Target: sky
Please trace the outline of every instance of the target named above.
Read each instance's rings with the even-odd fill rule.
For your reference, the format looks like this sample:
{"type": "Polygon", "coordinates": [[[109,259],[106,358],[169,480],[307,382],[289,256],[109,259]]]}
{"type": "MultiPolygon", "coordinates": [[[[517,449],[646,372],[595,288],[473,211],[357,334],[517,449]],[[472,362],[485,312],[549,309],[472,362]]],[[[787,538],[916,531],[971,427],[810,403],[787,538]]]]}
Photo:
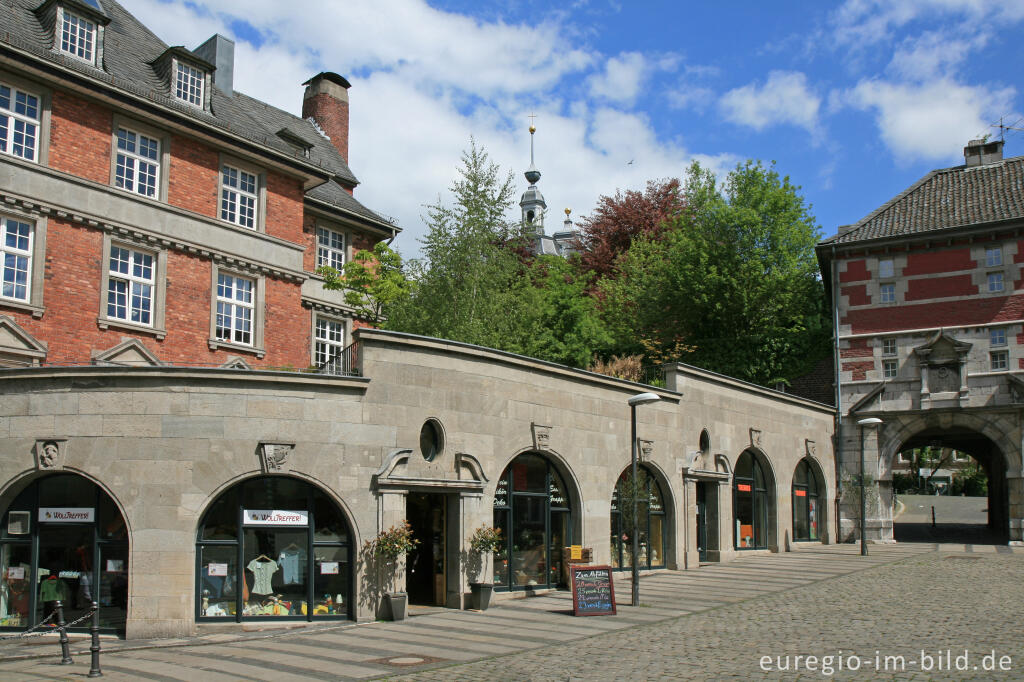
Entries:
{"type": "MultiPolygon", "coordinates": [[[[523,174],[530,161],[529,115],[536,115],[535,157],[548,207],[547,232],[561,229],[565,207],[577,218],[591,214],[600,196],[644,187],[648,181],[682,176],[693,159],[723,175],[747,158],[776,163],[778,171],[800,186],[824,238],[867,215],[932,170],[962,164],[965,143],[987,134],[999,138],[998,123],[1024,129],[1024,107],[1019,84],[1024,55],[1024,0],[846,0],[842,2],[661,2],[592,0],[556,3],[534,0],[246,0],[120,0],[168,44],[195,48],[216,31],[236,41],[234,88],[300,115],[304,80],[321,71],[337,72],[350,80],[350,166],[360,182],[354,196],[404,229],[393,245],[406,257],[417,255],[424,233],[424,205],[445,199],[471,136],[503,170],[514,172],[517,192],[527,189],[523,174]]],[[[1024,132],[1006,130],[1004,156],[1024,155],[1024,132]]]]}

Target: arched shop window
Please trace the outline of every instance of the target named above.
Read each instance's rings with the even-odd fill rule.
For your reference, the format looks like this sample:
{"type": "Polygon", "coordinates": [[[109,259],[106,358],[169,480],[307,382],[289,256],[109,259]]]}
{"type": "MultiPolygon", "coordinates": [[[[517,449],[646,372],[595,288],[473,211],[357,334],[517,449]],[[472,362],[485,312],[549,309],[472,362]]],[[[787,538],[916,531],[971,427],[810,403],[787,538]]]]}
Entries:
{"type": "Polygon", "coordinates": [[[809,460],[805,458],[798,463],[794,476],[792,497],[793,501],[793,531],[795,540],[815,541],[820,539],[819,532],[819,488],[816,475],[809,460]]]}
{"type": "Polygon", "coordinates": [[[622,570],[632,567],[632,544],[633,540],[632,505],[633,496],[637,498],[638,569],[665,568],[666,522],[664,498],[659,484],[646,467],[640,466],[636,482],[632,484],[631,468],[627,468],[620,476],[613,492],[611,504],[611,555],[613,568],[622,570]]]}
{"type": "Polygon", "coordinates": [[[734,497],[735,545],[737,549],[767,548],[768,528],[771,510],[774,503],[764,468],[757,455],[748,450],[741,455],[736,465],[734,473],[734,497]]]}
{"type": "Polygon", "coordinates": [[[350,528],[338,506],[315,486],[296,479],[282,476],[268,476],[243,481],[220,495],[207,510],[199,526],[197,537],[197,619],[241,620],[275,618],[302,620],[346,618],[350,616],[352,587],[350,528]]]}
{"type": "MultiPolygon", "coordinates": [[[[18,495],[2,517],[0,532],[0,627],[24,629],[39,622],[53,611],[57,600],[63,602],[65,621],[70,622],[84,616],[95,600],[99,605],[100,627],[108,632],[124,632],[128,599],[128,534],[124,519],[114,502],[102,489],[87,479],[75,474],[57,474],[36,480],[18,495]]],[[[87,620],[75,629],[87,630],[90,624],[87,620]]]]}
{"type": "Polygon", "coordinates": [[[563,548],[572,543],[571,509],[566,487],[562,479],[547,459],[537,454],[524,454],[515,458],[503,472],[498,482],[494,500],[494,526],[500,529],[506,544],[503,550],[494,554],[494,584],[497,589],[521,590],[530,588],[555,586],[562,583],[563,548]]]}

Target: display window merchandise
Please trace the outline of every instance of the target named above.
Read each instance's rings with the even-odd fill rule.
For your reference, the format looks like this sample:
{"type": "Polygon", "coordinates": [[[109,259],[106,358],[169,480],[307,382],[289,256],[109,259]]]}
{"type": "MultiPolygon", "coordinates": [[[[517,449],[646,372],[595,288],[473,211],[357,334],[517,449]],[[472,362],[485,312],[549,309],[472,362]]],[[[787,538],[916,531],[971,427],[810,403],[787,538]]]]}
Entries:
{"type": "Polygon", "coordinates": [[[794,540],[801,541],[816,541],[820,540],[819,529],[819,487],[815,471],[809,460],[805,458],[797,465],[794,477],[793,488],[793,528],[794,540]]]}
{"type": "Polygon", "coordinates": [[[774,505],[765,471],[765,467],[758,454],[747,449],[738,459],[734,473],[735,545],[737,549],[753,549],[768,548],[768,526],[774,505]]]}
{"type": "Polygon", "coordinates": [[[529,453],[517,456],[504,471],[497,484],[493,508],[493,526],[501,530],[506,546],[494,554],[494,585],[497,590],[514,590],[553,587],[564,583],[562,548],[572,544],[571,508],[566,487],[561,477],[546,458],[537,454],[529,453]]]}
{"type": "Polygon", "coordinates": [[[349,526],[338,506],[315,486],[296,479],[283,476],[266,476],[242,482],[223,493],[211,504],[200,523],[197,539],[197,618],[235,621],[270,618],[312,620],[316,618],[351,618],[351,546],[349,526]]]}
{"type": "MultiPolygon", "coordinates": [[[[86,614],[94,601],[98,603],[101,630],[123,634],[126,620],[128,597],[128,536],[124,518],[110,496],[89,480],[74,474],[57,474],[35,480],[17,495],[2,517],[0,532],[0,628],[25,629],[39,622],[53,611],[58,600],[63,604],[65,620],[71,622],[86,614]]],[[[76,629],[87,630],[87,621],[76,629]]]]}
{"type": "Polygon", "coordinates": [[[635,482],[630,468],[622,472],[613,491],[611,503],[611,566],[617,570],[624,570],[632,567],[632,534],[637,532],[638,550],[637,566],[641,569],[665,568],[666,518],[663,493],[660,486],[646,466],[639,466],[635,482]],[[635,497],[637,506],[636,527],[634,531],[632,505],[635,497]]]}

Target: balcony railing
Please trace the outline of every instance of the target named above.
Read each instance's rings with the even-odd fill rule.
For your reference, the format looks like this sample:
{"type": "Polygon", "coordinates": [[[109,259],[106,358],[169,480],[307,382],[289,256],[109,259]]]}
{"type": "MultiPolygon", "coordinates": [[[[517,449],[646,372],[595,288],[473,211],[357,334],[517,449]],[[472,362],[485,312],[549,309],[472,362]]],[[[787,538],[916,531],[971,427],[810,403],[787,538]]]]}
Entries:
{"type": "Polygon", "coordinates": [[[316,368],[318,373],[339,376],[361,376],[361,370],[359,366],[358,346],[358,342],[354,342],[316,368]]]}

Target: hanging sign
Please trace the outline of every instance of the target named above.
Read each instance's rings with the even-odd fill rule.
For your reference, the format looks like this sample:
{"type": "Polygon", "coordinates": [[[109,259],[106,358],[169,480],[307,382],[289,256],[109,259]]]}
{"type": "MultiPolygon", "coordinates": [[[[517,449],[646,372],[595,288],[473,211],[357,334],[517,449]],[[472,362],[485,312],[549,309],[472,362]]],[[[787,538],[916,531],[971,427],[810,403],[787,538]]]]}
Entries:
{"type": "Polygon", "coordinates": [[[276,510],[247,510],[244,510],[244,525],[263,525],[286,526],[308,526],[308,512],[304,511],[276,510]]]}
{"type": "Polygon", "coordinates": [[[61,523],[74,522],[80,523],[85,522],[93,522],[95,519],[95,512],[94,508],[39,508],[39,522],[61,523]]]}
{"type": "Polygon", "coordinates": [[[571,565],[571,585],[573,597],[574,616],[603,615],[616,615],[616,609],[612,576],[612,569],[608,566],[587,566],[571,565]]]}
{"type": "Polygon", "coordinates": [[[337,575],[339,572],[339,562],[321,562],[321,575],[337,575]]]}

